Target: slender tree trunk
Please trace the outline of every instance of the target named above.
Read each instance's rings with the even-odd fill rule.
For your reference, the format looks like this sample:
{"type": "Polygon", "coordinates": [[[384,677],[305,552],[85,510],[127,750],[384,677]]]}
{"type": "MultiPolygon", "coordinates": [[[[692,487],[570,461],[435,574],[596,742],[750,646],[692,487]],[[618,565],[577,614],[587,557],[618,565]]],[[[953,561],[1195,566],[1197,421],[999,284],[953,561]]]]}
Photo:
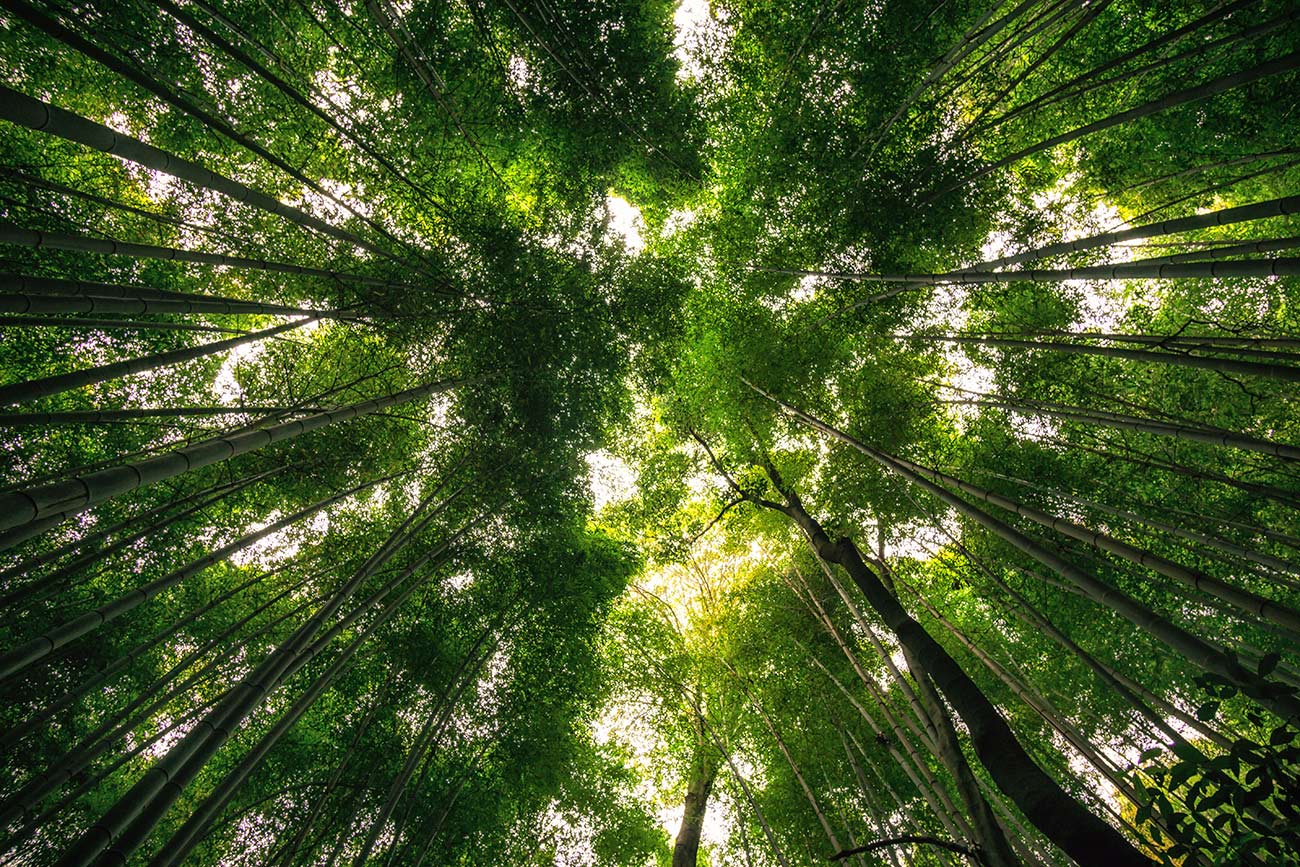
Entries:
{"type": "MultiPolygon", "coordinates": [[[[434,748],[462,693],[498,646],[501,636],[484,646],[490,636],[501,627],[501,621],[509,614],[507,608],[494,623],[488,624],[464,658],[440,699],[430,711],[419,735],[409,751],[403,768],[390,784],[386,799],[372,820],[359,852],[353,860],[354,867],[363,867],[367,862],[387,822],[420,762],[430,750],[434,748]]],[[[401,841],[395,839],[392,846],[401,841]]]]}
{"type": "MultiPolygon", "coordinates": [[[[46,702],[39,712],[0,736],[0,749],[11,747],[41,726],[48,724],[52,717],[70,705],[84,698],[90,691],[129,666],[147,652],[244,590],[264,581],[274,573],[262,573],[223,592],[201,607],[190,612],[149,639],[136,645],[130,650],[56,699],[46,702]]],[[[176,673],[195,659],[200,650],[189,653],[161,679],[142,691],[141,695],[152,694],[176,673]]],[[[305,579],[255,609],[254,616],[305,583],[305,579]]],[[[226,637],[251,618],[244,618],[237,622],[237,626],[222,632],[221,637],[226,637]]],[[[202,652],[210,651],[214,645],[210,642],[204,645],[202,652]]]]}
{"type": "MultiPolygon", "coordinates": [[[[1109,7],[1111,0],[1099,0],[1085,10],[1084,14],[1043,52],[1010,82],[985,103],[981,110],[969,124],[970,129],[978,128],[980,121],[1018,87],[1026,81],[1048,60],[1080,32],[1094,22],[1099,15],[1109,7]]],[[[967,132],[964,137],[969,138],[971,133],[967,132]]]]}
{"type": "MultiPolygon", "coordinates": [[[[938,733],[914,690],[894,664],[890,654],[835,578],[833,572],[819,559],[819,564],[834,589],[848,608],[859,628],[868,639],[879,659],[890,672],[913,712],[913,718],[921,725],[919,729],[913,724],[908,724],[909,730],[935,757],[939,759],[938,733]]],[[[805,604],[833,637],[856,670],[859,666],[856,656],[842,639],[828,613],[796,567],[795,574],[799,579],[805,604]]],[[[859,670],[859,676],[870,689],[876,685],[859,670]]],[[[879,695],[880,700],[884,701],[884,695],[879,695]]]]}
{"type": "MultiPolygon", "coordinates": [[[[1191,634],[1061,557],[1051,552],[1019,531],[955,495],[895,460],[761,390],[751,384],[751,388],[768,398],[789,415],[807,425],[847,444],[871,457],[888,469],[917,484],[965,516],[977,522],[1006,542],[1054,571],[1093,601],[1113,611],[1149,633],[1202,669],[1226,679],[1286,721],[1300,719],[1300,699],[1277,691],[1267,680],[1246,669],[1220,648],[1191,634]]],[[[827,550],[853,561],[857,550],[844,554],[827,540],[827,550]]],[[[956,705],[956,697],[949,694],[949,700],[956,705]]]]}
{"type": "Polygon", "coordinates": [[[1087,738],[1053,706],[1051,702],[1010,671],[948,620],[927,600],[914,593],[919,602],[936,621],[984,664],[987,669],[1042,719],[1128,799],[1138,804],[1137,794],[1132,785],[1095,749],[1087,738]]]}
{"type": "MultiPolygon", "coordinates": [[[[244,405],[214,406],[75,411],[15,413],[0,413],[0,427],[38,426],[43,427],[67,424],[81,424],[92,425],[106,423],[153,419],[174,419],[195,417],[234,416],[253,414],[273,414],[282,415],[300,411],[288,406],[244,405]]],[[[323,407],[305,407],[302,412],[321,412],[323,407]]]]}
{"type": "Polygon", "coordinates": [[[1249,591],[1229,585],[1215,578],[1124,542],[1102,532],[1094,531],[951,476],[880,451],[887,464],[894,464],[917,476],[954,487],[963,492],[1100,550],[1110,553],[1229,603],[1242,611],[1294,632],[1300,635],[1300,613],[1284,605],[1249,591]]]}
{"type": "MultiPolygon", "coordinates": [[[[6,312],[52,314],[97,312],[119,314],[132,314],[166,312],[200,312],[301,316],[314,315],[324,318],[354,318],[354,314],[346,311],[315,310],[286,305],[220,296],[165,290],[143,286],[24,275],[8,273],[0,275],[0,290],[26,299],[20,302],[8,300],[10,296],[5,296],[6,312]],[[173,308],[141,308],[141,300],[184,302],[213,305],[212,309],[173,308]],[[111,301],[132,302],[118,306],[109,305],[111,301]],[[20,304],[29,305],[21,310],[8,310],[20,304]]],[[[345,275],[339,274],[337,280],[350,279],[345,275]]]]}
{"type": "Polygon", "coordinates": [[[970,84],[977,82],[987,88],[990,80],[999,81],[1008,74],[1004,66],[1017,51],[1024,52],[1036,37],[1054,26],[1076,9],[1076,3],[1071,0],[1048,0],[1042,7],[1018,26],[1004,39],[981,55],[961,74],[951,81],[936,101],[940,104],[956,99],[959,92],[970,84]]]}
{"type": "Polygon", "coordinates": [[[746,696],[750,704],[765,724],[792,771],[826,836],[829,843],[834,851],[839,851],[841,846],[835,833],[820,807],[814,793],[774,723],[761,704],[748,688],[739,674],[726,660],[722,660],[746,696]]]}
{"type": "Polygon", "coordinates": [[[1187,88],[1049,138],[994,161],[956,184],[951,184],[931,195],[927,201],[931,201],[969,184],[998,170],[1014,164],[1027,157],[1076,140],[1096,132],[1118,126],[1186,104],[1196,102],[1274,76],[1292,71],[1300,66],[1300,52],[1292,52],[1242,71],[1214,79],[1191,88],[1187,88]]]}
{"type": "MultiPolygon", "coordinates": [[[[0,105],[11,100],[20,104],[2,115],[8,120],[118,156],[217,192],[328,236],[403,265],[402,260],[380,246],[294,207],[189,161],[61,109],[6,88],[0,92],[0,105]]],[[[163,84],[79,36],[23,0],[4,0],[4,6],[46,33],[134,83],[213,130],[230,139],[352,215],[398,247],[406,246],[386,229],[230,125],[163,84]]]]}
{"type": "MultiPolygon", "coordinates": [[[[905,645],[901,645],[902,651],[909,670],[916,680],[917,692],[923,708],[932,722],[939,757],[954,779],[958,793],[963,802],[978,844],[989,867],[1017,867],[1020,862],[1008,843],[1004,830],[981,793],[966,758],[946,707],[934,686],[923,662],[905,645]]],[[[882,565],[880,576],[887,589],[897,597],[889,570],[882,565]]]]}
{"type": "Polygon", "coordinates": [[[1171,423],[1118,413],[994,396],[987,396],[968,402],[980,406],[990,406],[1013,411],[1019,414],[1061,419],[1116,429],[1169,437],[1194,442],[1245,450],[1291,460],[1300,460],[1300,447],[1258,438],[1217,428],[1189,424],[1171,423]]]}
{"type": "Polygon", "coordinates": [[[687,783],[682,820],[674,843],[671,867],[696,867],[701,834],[710,796],[716,777],[716,768],[708,755],[709,751],[702,739],[702,723],[697,720],[697,727],[701,729],[700,739],[691,766],[691,771],[687,783]]]}
{"type": "MultiPolygon", "coordinates": [[[[1102,74],[1144,54],[1152,52],[1208,25],[1212,25],[1219,22],[1232,13],[1256,4],[1258,0],[1235,0],[1235,2],[1224,3],[1186,25],[1165,33],[1135,49],[1117,56],[1109,61],[1061,84],[985,124],[983,129],[994,128],[1024,113],[1054,102],[1079,95],[1089,90],[1094,82],[1103,81],[1102,74]]],[[[970,136],[981,130],[972,130],[970,136]]]]}
{"type": "Polygon", "coordinates": [[[59,394],[74,389],[84,388],[118,378],[202,358],[273,337],[299,328],[311,322],[318,321],[318,317],[311,316],[248,334],[208,343],[107,364],[62,374],[0,386],[0,405],[29,402],[59,394]]]}
{"type": "MultiPolygon", "coordinates": [[[[383,607],[349,644],[335,656],[330,665],[295,701],[272,727],[195,810],[150,862],[150,867],[168,867],[183,862],[196,845],[202,841],[217,818],[247,779],[260,765],[270,751],[293,727],[340,675],[352,667],[357,653],[425,582],[419,579],[406,581],[432,558],[428,555],[419,558],[373,597],[357,607],[354,612],[357,616],[370,609],[404,581],[408,585],[383,607]]],[[[314,643],[312,652],[303,655],[302,666],[332,642],[341,632],[355,621],[355,617],[346,617],[314,643]]]]}
{"type": "MultiPolygon", "coordinates": [[[[281,597],[276,597],[239,621],[201,649],[193,651],[162,676],[156,679],[121,711],[84,737],[65,755],[7,800],[0,815],[0,827],[31,814],[44,798],[83,770],[136,727],[145,721],[168,702],[216,677],[223,669],[232,665],[231,659],[218,653],[172,688],[160,694],[159,690],[253,619],[281,597]]],[[[313,598],[276,617],[244,639],[246,645],[302,611],[317,600],[313,598]]]]}
{"type": "MultiPolygon", "coordinates": [[[[857,760],[842,728],[837,724],[837,728],[844,751],[856,781],[876,836],[888,836],[893,832],[890,824],[885,818],[888,811],[881,809],[861,767],[857,760]]],[[[892,849],[885,853],[891,867],[902,867],[896,852],[892,849]]]]}
{"type": "MultiPolygon", "coordinates": [[[[1209,171],[1263,161],[1283,156],[1292,156],[1300,152],[1300,148],[1291,147],[1256,153],[1244,156],[1223,159],[1201,164],[1139,182],[1117,190],[1110,191],[1109,195],[1115,196],[1131,192],[1161,183],[1209,171]]],[[[1286,163],[1287,167],[1294,163],[1286,163]]]]}
{"type": "MultiPolygon", "coordinates": [[[[1009,338],[975,337],[960,335],[908,335],[900,339],[918,339],[969,345],[979,345],[1007,349],[1038,350],[1103,357],[1247,375],[1290,382],[1300,382],[1300,366],[1244,361],[1233,359],[1185,355],[1177,353],[1063,342],[1025,340],[1009,338]]],[[[1300,259],[1295,259],[1296,264],[1300,267],[1300,259]]],[[[1163,267],[1187,267],[1183,266],[1158,266],[1163,267]]],[[[1241,263],[1217,263],[1224,265],[1241,263]]],[[[1205,263],[1213,267],[1215,263],[1205,263]]]]}
{"type": "Polygon", "coordinates": [[[1051,244],[1020,253],[985,261],[963,270],[981,272],[1026,262],[1115,245],[1126,241],[1158,237],[1300,213],[1300,196],[1287,196],[1250,204],[1214,210],[1206,213],[1177,218],[1125,229],[1101,233],[1074,240],[1051,244]]]}
{"type": "MultiPolygon", "coordinates": [[[[43,248],[147,259],[192,263],[282,273],[348,282],[384,288],[407,288],[417,291],[443,295],[457,295],[438,286],[423,286],[396,284],[383,279],[278,261],[97,238],[72,233],[39,231],[10,226],[0,226],[0,244],[36,248],[43,248]]],[[[5,307],[4,312],[28,312],[28,308],[12,309],[5,307]]],[[[0,85],[0,105],[3,105],[4,89],[0,85]]],[[[152,308],[157,312],[169,312],[160,308],[152,308]]],[[[189,312],[183,309],[170,312],[189,312]]],[[[136,308],[135,312],[147,312],[136,308]]]]}
{"type": "Polygon", "coordinates": [[[1024,0],[1004,16],[991,23],[987,23],[1006,0],[998,0],[991,9],[977,21],[941,59],[929,70],[925,76],[904,99],[898,109],[850,154],[848,162],[855,162],[864,150],[868,150],[864,163],[870,161],[892,127],[907,111],[921,95],[942,78],[964,59],[995,36],[1033,5],[1036,0],[1024,0]]]}
{"type": "Polygon", "coordinates": [[[58,626],[0,656],[0,682],[7,679],[66,645],[130,611],[159,594],[202,572],[266,537],[309,517],[357,492],[391,480],[405,473],[398,473],[365,482],[320,500],[220,548],[91,611],[58,626]]]}
{"type": "MultiPolygon", "coordinates": [[[[207,41],[220,49],[292,100],[345,137],[388,172],[419,196],[444,218],[450,216],[444,205],[423,188],[415,183],[390,160],[373,148],[364,137],[358,135],[320,108],[289,82],[205,24],[189,11],[168,0],[157,0],[159,6],[168,14],[207,41]]],[[[330,101],[331,108],[339,108],[330,101]]]]}
{"type": "Polygon", "coordinates": [[[177,218],[168,214],[131,205],[85,190],[79,189],[34,175],[13,169],[0,167],[0,179],[12,180],[31,188],[42,189],[96,204],[104,208],[140,216],[157,223],[208,236],[234,247],[250,244],[248,239],[216,230],[207,226],[177,218]]]}
{"type": "Polygon", "coordinates": [[[426,839],[414,863],[414,867],[421,867],[425,860],[446,821],[481,759],[488,749],[488,745],[484,745],[476,754],[467,767],[461,774],[455,786],[445,799],[444,806],[427,834],[426,839]]]}
{"type": "MultiPolygon", "coordinates": [[[[1159,732],[1172,743],[1182,743],[1183,737],[1162,714],[1175,717],[1223,749],[1229,749],[1232,743],[1202,721],[1179,710],[1170,703],[1112,667],[1102,662],[1067,636],[1021,594],[1004,581],[991,569],[979,560],[954,537],[949,537],[955,548],[984,575],[1013,600],[1015,604],[1005,605],[995,593],[990,598],[1000,607],[1032,629],[1040,631],[1077,658],[1105,684],[1128,703],[1159,732]]],[[[942,529],[942,524],[936,520],[936,525],[942,529]]]]}
{"type": "MultiPolygon", "coordinates": [[[[1047,492],[1050,496],[1063,498],[1088,509],[1094,510],[1115,518],[1120,518],[1236,557],[1282,574],[1300,577],[1300,566],[1292,563],[1231,542],[1219,537],[1197,532],[1124,509],[1113,507],[1082,497],[1074,492],[1051,489],[1047,492]]],[[[991,474],[1034,491],[1040,490],[1037,484],[1001,474],[991,474]]],[[[1264,528],[1245,528],[1258,533],[1264,528]]],[[[1287,586],[1298,589],[1294,582],[1287,582],[1287,586]]]]}
{"type": "Polygon", "coordinates": [[[984,271],[964,270],[933,274],[879,274],[860,272],[833,272],[792,269],[759,269],[769,273],[815,277],[871,283],[897,283],[919,286],[999,284],[1022,282],[1057,283],[1075,280],[1193,279],[1257,278],[1300,275],[1300,258],[1275,258],[1262,260],[1236,260],[1221,262],[1189,262],[1160,265],[1143,264],[1138,262],[1058,269],[1037,269],[1010,271],[984,271]]]}
{"type": "Polygon", "coordinates": [[[354,727],[353,734],[340,762],[337,763],[324,789],[317,798],[313,799],[309,812],[304,819],[298,822],[292,838],[286,843],[277,859],[280,867],[289,867],[293,864],[306,836],[321,813],[327,801],[340,784],[345,771],[357,753],[357,749],[374,720],[377,713],[386,702],[391,693],[392,681],[388,680],[381,685],[378,693],[361,721],[354,727]]]}
{"type": "Polygon", "coordinates": [[[0,328],[20,327],[27,328],[42,328],[49,327],[103,330],[154,331],[186,331],[206,333],[247,334],[246,330],[201,324],[164,321],[126,320],[95,318],[20,316],[8,316],[0,315],[0,328]]]}
{"type": "MultiPolygon", "coordinates": [[[[236,727],[262,702],[310,648],[313,637],[358,590],[360,586],[410,540],[408,531],[419,515],[445,485],[445,481],[432,492],[313,617],[263,659],[245,679],[231,689],[203,720],[165,754],[155,765],[60,857],[58,867],[87,867],[95,860],[126,862],[219,747],[234,733],[236,727]]],[[[470,522],[439,546],[445,549],[471,528],[470,522]]]]}
{"type": "Polygon", "coordinates": [[[1066,853],[1082,864],[1151,865],[1150,861],[1117,832],[1076,801],[1032,760],[997,710],[958,664],[898,603],[863,560],[855,544],[846,538],[833,543],[818,522],[809,515],[796,495],[786,487],[770,464],[767,470],[787,501],[783,504],[756,498],[758,505],[784,513],[802,530],[813,550],[828,561],[842,565],[885,624],[920,659],[968,729],[975,752],[1001,790],[1023,811],[1033,824],[1066,853]]]}
{"type": "Polygon", "coordinates": [[[27,863],[22,857],[21,849],[28,841],[38,837],[39,832],[71,805],[78,801],[89,792],[100,787],[119,769],[128,762],[146,754],[149,749],[178,730],[191,723],[216,701],[203,702],[183,713],[148,737],[142,740],[127,752],[119,756],[105,768],[93,774],[86,774],[84,781],[54,804],[35,815],[9,835],[0,845],[0,857],[14,851],[19,854],[13,859],[21,863],[27,863]]]}
{"type": "MultiPolygon", "coordinates": [[[[1133,264],[1151,265],[1206,260],[1218,260],[1230,257],[1283,251],[1300,247],[1300,236],[1270,238],[1234,244],[1224,244],[1217,247],[1135,260],[1133,264]]],[[[1233,350],[1239,353],[1249,350],[1233,350]]]]}
{"type": "Polygon", "coordinates": [[[716,735],[707,719],[701,714],[697,706],[692,705],[704,726],[704,730],[726,761],[745,798],[767,841],[780,867],[792,867],[779,844],[778,839],[759,806],[747,782],[737,767],[733,757],[716,735]]]}
{"type": "Polygon", "coordinates": [[[79,476],[72,480],[47,484],[0,496],[0,529],[9,529],[59,513],[94,505],[140,487],[158,482],[204,466],[208,466],[340,422],[349,420],[461,386],[481,381],[484,377],[433,382],[392,394],[241,434],[214,437],[166,454],[79,476]]]}
{"type": "Polygon", "coordinates": [[[1093,454],[1108,460],[1120,460],[1148,470],[1157,469],[1199,480],[1223,485],[1274,501],[1291,509],[1300,511],[1300,499],[1288,492],[1272,486],[1238,480],[1223,474],[1189,467],[1159,459],[1151,455],[1123,445],[1123,451],[1112,451],[1089,446],[1083,443],[1057,440],[1046,440],[1051,443],[1093,454]]]}
{"type": "MultiPolygon", "coordinates": [[[[877,721],[832,672],[807,648],[801,646],[807,657],[836,687],[869,726],[877,739],[881,742],[895,762],[904,772],[936,818],[952,836],[959,838],[968,837],[969,833],[955,807],[947,797],[946,792],[930,770],[910,748],[910,744],[905,738],[901,741],[908,754],[906,758],[897,748],[898,741],[883,731],[877,721]]],[[[881,699],[877,704],[884,712],[884,703],[881,699]]],[[[866,757],[866,752],[859,746],[859,750],[866,757]]],[[[864,674],[858,670],[859,679],[864,674]]]]}
{"type": "MultiPolygon", "coordinates": [[[[154,521],[175,509],[196,502],[207,504],[236,491],[247,484],[290,468],[283,467],[241,479],[215,484],[176,498],[112,525],[99,529],[35,556],[26,559],[0,573],[0,582],[10,583],[13,579],[56,561],[84,547],[88,552],[75,559],[74,563],[91,563],[104,548],[89,551],[90,546],[95,545],[112,536],[142,526],[148,531],[160,530],[189,512],[184,512],[154,521]]],[[[31,592],[29,587],[22,587],[0,598],[0,608],[7,608],[31,592]]],[[[0,543],[0,551],[9,546],[0,543]]],[[[60,568],[65,571],[71,563],[60,568]]]]}

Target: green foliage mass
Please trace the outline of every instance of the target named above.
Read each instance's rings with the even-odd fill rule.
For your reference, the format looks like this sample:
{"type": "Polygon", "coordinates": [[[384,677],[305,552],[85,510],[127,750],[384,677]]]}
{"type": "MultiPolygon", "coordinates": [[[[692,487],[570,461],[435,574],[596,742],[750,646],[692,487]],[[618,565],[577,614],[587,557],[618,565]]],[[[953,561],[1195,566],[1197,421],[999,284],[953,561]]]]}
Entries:
{"type": "Polygon", "coordinates": [[[1300,203],[1300,31],[1295,0],[1220,3],[685,0],[264,2],[260,0],[2,0],[0,11],[0,610],[0,860],[24,865],[452,865],[793,867],[864,846],[846,864],[1292,864],[1300,847],[1300,400],[1300,203]],[[977,696],[1018,747],[994,758],[977,696]],[[853,546],[867,575],[825,558],[853,546]],[[1115,841],[1068,839],[1083,820],[1115,841]]]}

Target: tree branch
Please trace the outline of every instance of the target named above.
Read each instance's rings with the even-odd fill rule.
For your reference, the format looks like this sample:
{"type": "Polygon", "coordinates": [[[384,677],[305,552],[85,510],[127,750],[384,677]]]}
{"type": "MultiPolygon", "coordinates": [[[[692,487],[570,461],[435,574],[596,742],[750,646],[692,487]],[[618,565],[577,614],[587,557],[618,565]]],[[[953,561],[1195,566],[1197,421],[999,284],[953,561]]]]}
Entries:
{"type": "Polygon", "coordinates": [[[729,511],[733,508],[745,502],[744,496],[740,496],[735,499],[727,503],[707,525],[698,533],[692,537],[688,543],[688,547],[692,546],[711,530],[725,515],[729,511]]]}

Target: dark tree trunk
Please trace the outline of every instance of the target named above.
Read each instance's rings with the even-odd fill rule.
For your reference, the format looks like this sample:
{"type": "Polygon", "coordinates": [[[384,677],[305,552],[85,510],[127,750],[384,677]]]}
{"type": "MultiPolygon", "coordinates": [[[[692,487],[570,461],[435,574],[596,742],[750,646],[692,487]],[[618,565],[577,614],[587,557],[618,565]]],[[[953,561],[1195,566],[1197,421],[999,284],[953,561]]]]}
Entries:
{"type": "Polygon", "coordinates": [[[685,797],[682,821],[673,847],[672,867],[696,867],[701,834],[711,792],[716,776],[716,768],[705,754],[705,747],[700,745],[693,761],[685,797]]]}

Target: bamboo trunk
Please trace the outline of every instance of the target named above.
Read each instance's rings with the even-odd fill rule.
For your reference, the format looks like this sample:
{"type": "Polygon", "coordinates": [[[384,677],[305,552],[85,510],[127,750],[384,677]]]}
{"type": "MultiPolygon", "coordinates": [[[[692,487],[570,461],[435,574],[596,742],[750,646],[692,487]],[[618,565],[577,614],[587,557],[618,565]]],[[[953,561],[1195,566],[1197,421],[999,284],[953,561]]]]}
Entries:
{"type": "Polygon", "coordinates": [[[311,516],[357,492],[390,480],[402,474],[394,474],[359,484],[339,493],[331,495],[213,551],[153,581],[139,587],[89,612],[60,625],[0,656],[0,681],[6,680],[55,651],[127,613],[156,596],[267,537],[311,516]]]}
{"type": "Polygon", "coordinates": [[[262,330],[208,343],[106,364],[62,374],[0,386],[0,405],[31,402],[75,389],[85,388],[118,378],[202,358],[273,337],[291,331],[318,320],[314,315],[262,330]]]}
{"type": "Polygon", "coordinates": [[[692,763],[685,795],[682,820],[673,847],[671,867],[696,867],[701,834],[710,796],[716,777],[716,769],[708,759],[704,745],[701,740],[692,763]]]}
{"type": "Polygon", "coordinates": [[[970,267],[967,271],[986,271],[1011,265],[1093,249],[1115,245],[1126,241],[1158,237],[1300,213],[1300,196],[1288,196],[1207,212],[1089,236],[1075,240],[1050,244],[1021,253],[985,261],[970,267]]]}
{"type": "Polygon", "coordinates": [[[349,420],[461,386],[480,382],[483,376],[469,379],[437,381],[385,396],[240,434],[214,437],[167,454],[94,472],[71,480],[47,484],[0,496],[0,529],[9,529],[59,513],[94,505],[140,487],[158,482],[204,466],[208,466],[340,422],[349,420]]]}
{"type": "Polygon", "coordinates": [[[1044,140],[995,161],[957,183],[948,185],[929,197],[930,201],[966,186],[976,180],[1015,163],[1027,157],[1079,139],[1091,134],[1125,124],[1187,104],[1196,102],[1274,76],[1292,71],[1300,66],[1300,51],[1294,51],[1245,70],[1216,78],[1193,87],[1181,90],[1044,140]]]}
{"type": "Polygon", "coordinates": [[[976,507],[895,460],[761,390],[751,384],[751,388],[766,397],[795,419],[851,446],[872,458],[886,468],[917,484],[965,516],[977,522],[1009,544],[1051,569],[1093,601],[1108,608],[1150,634],[1202,669],[1227,680],[1286,721],[1300,719],[1300,699],[1287,694],[1279,694],[1266,679],[1246,669],[1220,648],[1191,634],[1061,557],[1056,555],[1011,526],[976,507]]]}

